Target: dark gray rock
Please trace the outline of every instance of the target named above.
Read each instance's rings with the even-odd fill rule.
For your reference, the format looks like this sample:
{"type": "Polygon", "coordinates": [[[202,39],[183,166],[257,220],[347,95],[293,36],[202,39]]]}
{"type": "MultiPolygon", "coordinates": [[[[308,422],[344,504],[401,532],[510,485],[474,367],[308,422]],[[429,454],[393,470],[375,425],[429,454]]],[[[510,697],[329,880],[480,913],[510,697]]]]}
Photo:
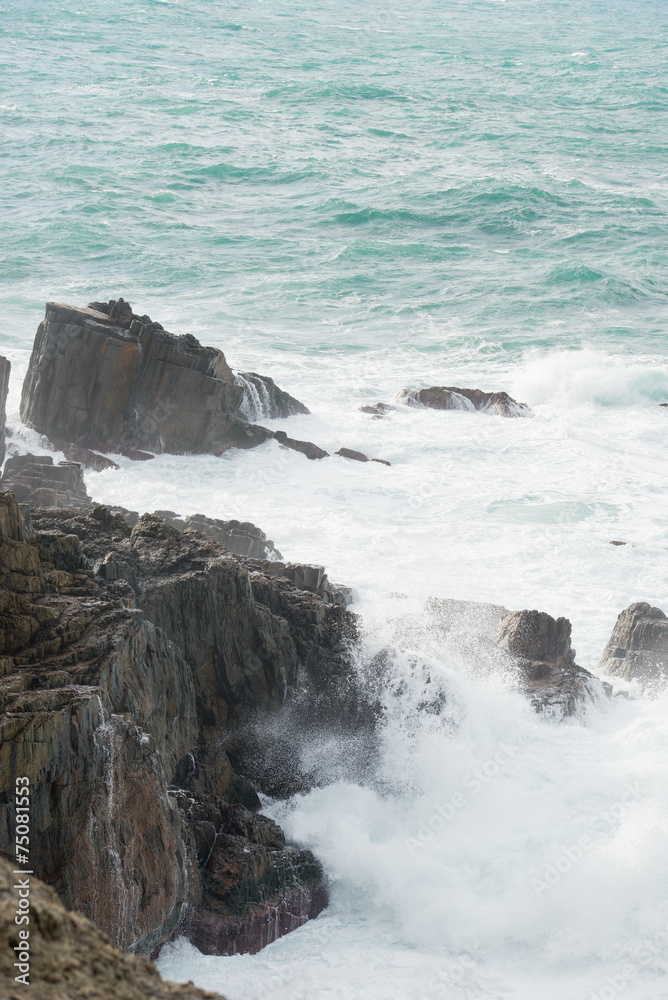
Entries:
{"type": "Polygon", "coordinates": [[[359,407],[359,411],[370,415],[375,419],[381,419],[387,416],[391,412],[396,410],[397,408],[383,402],[379,402],[372,405],[364,405],[359,407]]]}
{"type": "Polygon", "coordinates": [[[270,377],[251,372],[239,373],[235,376],[235,382],[243,387],[244,395],[238,413],[251,423],[261,419],[282,418],[297,414],[310,414],[308,408],[298,400],[285,391],[280,389],[270,377]]]}
{"type": "Polygon", "coordinates": [[[41,506],[66,506],[84,508],[92,506],[84,481],[83,467],[80,463],[67,461],[56,464],[51,456],[37,456],[28,454],[9,457],[6,462],[3,476],[0,480],[0,489],[11,489],[18,502],[41,506]]]}
{"type": "Polygon", "coordinates": [[[6,451],[5,438],[6,404],[11,366],[10,362],[5,358],[0,355],[0,467],[4,460],[6,451]]]}
{"type": "Polygon", "coordinates": [[[512,670],[522,691],[527,695],[536,709],[564,716],[571,715],[583,705],[602,695],[610,695],[611,688],[576,664],[571,642],[571,623],[565,618],[554,619],[546,613],[533,610],[511,612],[502,606],[464,601],[430,599],[426,606],[428,617],[427,630],[447,647],[482,671],[512,670]]]}
{"type": "Polygon", "coordinates": [[[479,389],[470,389],[454,387],[433,387],[420,390],[403,389],[398,399],[410,406],[418,406],[446,410],[474,410],[507,417],[523,417],[532,416],[532,412],[527,405],[516,401],[505,392],[485,392],[479,389]]]}
{"type": "Polygon", "coordinates": [[[496,640],[500,648],[507,652],[518,668],[524,689],[536,708],[571,716],[578,708],[602,694],[610,696],[611,686],[602,684],[598,679],[575,663],[575,653],[571,645],[571,623],[563,617],[555,619],[546,613],[532,610],[508,613],[499,623],[496,640]]]}
{"type": "MultiPolygon", "coordinates": [[[[338,606],[251,567],[197,531],[179,532],[159,518],[144,514],[131,530],[122,515],[99,505],[89,511],[50,507],[34,509],[29,529],[12,494],[3,493],[0,504],[0,768],[12,784],[17,773],[29,776],[34,792],[31,815],[31,857],[36,873],[55,886],[66,904],[81,910],[123,947],[150,954],[174,933],[185,933],[208,950],[254,950],[316,915],[328,902],[320,865],[311,853],[287,845],[272,821],[253,815],[260,805],[252,784],[233,768],[225,747],[226,734],[251,732],[243,720],[281,711],[288,701],[307,687],[327,689],[352,672],[344,647],[355,634],[355,618],[338,606]]],[[[0,800],[0,850],[10,850],[16,820],[11,802],[0,800]]],[[[283,736],[284,769],[298,770],[299,750],[283,736]]],[[[276,757],[265,740],[269,761],[266,786],[275,784],[276,757]]],[[[237,756],[242,766],[248,750],[237,739],[237,756]]]]}
{"type": "MultiPolygon", "coordinates": [[[[48,303],[45,318],[38,330],[22,393],[21,415],[26,425],[48,436],[52,441],[94,450],[127,453],[132,457],[142,457],[140,452],[203,453],[220,454],[231,447],[251,448],[274,436],[271,432],[238,417],[245,398],[245,386],[238,384],[221,351],[200,345],[192,335],[174,336],[146,317],[135,316],[126,302],[119,300],[109,303],[94,303],[84,309],[48,303]]],[[[274,396],[284,409],[289,397],[273,386],[274,396]]]]}
{"type": "Polygon", "coordinates": [[[196,530],[218,542],[233,554],[261,560],[282,560],[281,554],[262,530],[250,522],[243,522],[233,519],[226,521],[197,514],[181,517],[173,511],[157,510],[154,515],[160,517],[178,530],[183,531],[190,529],[196,530]]]}
{"type": "Polygon", "coordinates": [[[636,602],[624,610],[619,616],[601,658],[600,668],[610,674],[629,680],[639,680],[643,686],[655,686],[664,684],[668,675],[668,619],[662,610],[645,602],[636,602]]]}

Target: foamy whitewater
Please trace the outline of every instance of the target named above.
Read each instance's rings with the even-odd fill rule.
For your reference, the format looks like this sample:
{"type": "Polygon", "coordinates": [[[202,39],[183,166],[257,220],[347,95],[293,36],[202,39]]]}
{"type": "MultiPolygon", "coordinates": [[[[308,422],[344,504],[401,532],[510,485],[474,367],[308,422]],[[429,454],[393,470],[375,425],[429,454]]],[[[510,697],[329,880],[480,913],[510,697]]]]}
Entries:
{"type": "Polygon", "coordinates": [[[668,695],[646,699],[633,689],[562,724],[539,717],[504,677],[483,676],[415,627],[428,596],[487,601],[569,617],[579,664],[594,671],[618,613],[635,599],[668,610],[668,408],[667,296],[666,51],[667,7],[652,0],[428,0],[424,3],[272,0],[226,4],[201,0],[79,0],[78,4],[4,0],[0,8],[2,150],[0,197],[3,223],[0,348],[14,363],[8,421],[16,447],[44,451],[18,419],[20,384],[46,299],[78,304],[121,295],[170,329],[223,349],[233,369],[266,373],[308,405],[313,414],[271,423],[332,451],[345,445],[391,461],[391,468],[333,458],[314,463],[273,443],[218,458],[164,456],[86,477],[90,495],[102,502],[254,521],[290,560],[323,563],[334,581],[354,587],[364,632],[360,671],[371,653],[388,644],[395,649],[380,759],[362,774],[344,745],[306,748],[321,768],[322,786],[289,802],[266,802],[265,811],[322,860],[330,881],[331,905],[320,917],[254,956],[206,957],[178,940],[161,953],[160,972],[242,1000],[437,1000],[570,1000],[668,997],[668,695]],[[393,400],[399,390],[433,385],[504,389],[533,407],[535,418],[511,420],[475,413],[401,409],[380,421],[359,412],[359,405],[393,400]],[[438,714],[420,707],[437,692],[445,697],[438,714]]]}

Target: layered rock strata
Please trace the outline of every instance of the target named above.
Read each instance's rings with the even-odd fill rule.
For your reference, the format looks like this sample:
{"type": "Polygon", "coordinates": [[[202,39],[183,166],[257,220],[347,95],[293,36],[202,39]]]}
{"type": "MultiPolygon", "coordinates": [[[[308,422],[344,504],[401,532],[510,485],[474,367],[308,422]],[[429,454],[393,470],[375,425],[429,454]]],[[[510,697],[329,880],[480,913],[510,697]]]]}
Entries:
{"type": "Polygon", "coordinates": [[[107,936],[81,914],[67,911],[54,889],[35,877],[30,877],[30,927],[16,925],[17,893],[14,887],[17,881],[12,864],[0,856],[0,994],[4,1000],[24,1000],[27,995],[33,1000],[180,1000],[224,1000],[219,995],[199,990],[190,983],[182,985],[163,981],[153,964],[143,958],[127,954],[112,946],[107,936]],[[23,973],[13,965],[21,954],[20,948],[27,940],[19,934],[27,929],[29,933],[28,942],[29,968],[27,981],[17,982],[15,977],[23,973]]]}
{"type": "Polygon", "coordinates": [[[556,619],[544,612],[529,610],[512,612],[498,605],[432,598],[426,604],[430,633],[448,648],[483,670],[501,671],[510,670],[515,674],[519,686],[537,710],[563,716],[570,716],[586,703],[602,696],[609,696],[612,689],[576,663],[571,641],[571,623],[563,617],[556,619]]]}
{"type": "Polygon", "coordinates": [[[668,678],[668,618],[662,610],[645,602],[636,602],[621,612],[600,660],[600,668],[610,674],[629,680],[639,680],[643,686],[655,686],[664,684],[668,678]]]}
{"type": "MultiPolygon", "coordinates": [[[[327,901],[321,868],[311,853],[284,844],[279,830],[258,814],[259,801],[251,783],[231,766],[224,735],[259,713],[280,710],[294,692],[350,676],[345,644],[354,637],[354,618],[338,606],[262,572],[196,531],[182,532],[147,514],[131,530],[123,518],[100,506],[89,512],[52,508],[35,509],[29,527],[12,495],[4,493],[0,505],[2,649],[0,653],[2,707],[0,765],[10,784],[18,774],[29,776],[33,790],[31,855],[36,872],[54,885],[67,906],[84,912],[120,946],[149,953],[180,927],[205,949],[253,950],[319,912],[327,901]]],[[[0,804],[0,849],[11,850],[14,822],[11,801],[0,804]]],[[[243,764],[245,754],[237,740],[237,759],[243,764]]]]}
{"type": "Polygon", "coordinates": [[[234,554],[262,560],[281,560],[282,556],[274,544],[261,529],[249,522],[241,522],[235,519],[227,520],[212,518],[199,514],[182,517],[170,510],[158,510],[153,513],[180,531],[194,529],[212,538],[234,554]]]}
{"type": "Polygon", "coordinates": [[[82,464],[68,461],[55,464],[52,456],[37,456],[28,454],[9,457],[6,462],[3,475],[0,479],[0,490],[11,490],[16,498],[21,503],[43,506],[67,506],[85,508],[92,506],[85,484],[82,464]]]}

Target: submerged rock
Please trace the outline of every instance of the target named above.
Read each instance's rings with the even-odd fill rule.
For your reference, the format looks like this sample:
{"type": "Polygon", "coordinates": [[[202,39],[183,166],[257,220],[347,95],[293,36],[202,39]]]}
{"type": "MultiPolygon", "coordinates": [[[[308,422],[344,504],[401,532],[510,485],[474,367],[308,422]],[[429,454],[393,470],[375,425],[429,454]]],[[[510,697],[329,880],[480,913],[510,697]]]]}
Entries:
{"type": "Polygon", "coordinates": [[[6,451],[5,438],[6,404],[11,366],[10,362],[5,358],[0,355],[0,467],[4,460],[6,451]]]}
{"type": "Polygon", "coordinates": [[[22,1000],[27,996],[39,1000],[172,1000],[224,1000],[219,995],[200,990],[191,984],[178,984],[163,981],[154,965],[145,959],[126,953],[111,945],[106,935],[80,913],[68,912],[54,890],[35,876],[30,877],[29,968],[28,985],[15,979],[22,972],[14,966],[20,952],[15,951],[26,940],[18,935],[26,927],[16,925],[17,896],[15,886],[17,879],[12,864],[0,856],[0,993],[5,1000],[22,1000]]]}
{"type": "Polygon", "coordinates": [[[475,410],[505,417],[525,417],[534,415],[528,406],[515,400],[504,391],[491,393],[480,390],[454,387],[433,387],[420,390],[403,389],[398,399],[410,406],[418,406],[446,410],[475,410]]]}
{"type": "Polygon", "coordinates": [[[610,674],[629,680],[639,680],[643,686],[654,686],[665,683],[668,678],[668,619],[663,611],[644,602],[636,602],[621,612],[600,660],[600,668],[610,674]]]}

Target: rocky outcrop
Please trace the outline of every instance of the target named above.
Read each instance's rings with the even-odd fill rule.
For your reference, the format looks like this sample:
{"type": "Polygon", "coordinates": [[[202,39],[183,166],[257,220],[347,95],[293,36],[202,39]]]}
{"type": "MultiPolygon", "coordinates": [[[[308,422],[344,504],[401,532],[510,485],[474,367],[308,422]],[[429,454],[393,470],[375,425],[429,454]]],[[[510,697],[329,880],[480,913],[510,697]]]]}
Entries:
{"type": "Polygon", "coordinates": [[[10,362],[5,358],[0,355],[0,467],[4,460],[6,451],[5,438],[6,403],[8,391],[9,379],[11,368],[10,362]]]}
{"type": "Polygon", "coordinates": [[[112,946],[107,937],[82,914],[66,910],[54,889],[35,877],[29,877],[30,899],[30,925],[16,924],[17,891],[14,887],[21,876],[14,875],[11,863],[0,856],[0,995],[7,1000],[23,1000],[27,995],[36,1000],[203,1000],[224,1000],[218,995],[197,989],[190,983],[182,985],[163,981],[153,964],[145,959],[127,954],[112,946]],[[15,961],[28,967],[27,979],[17,983],[16,977],[26,973],[15,966],[15,961]],[[28,955],[30,960],[23,964],[19,958],[28,955]],[[28,949],[21,950],[27,939],[28,949]]]}
{"type": "Polygon", "coordinates": [[[359,407],[359,411],[370,415],[375,419],[381,419],[387,416],[391,412],[396,410],[397,408],[383,402],[379,402],[372,405],[364,405],[359,407]]]}
{"type": "Polygon", "coordinates": [[[244,395],[238,411],[249,421],[253,422],[257,420],[271,418],[283,418],[297,414],[309,414],[308,408],[285,391],[280,389],[270,377],[251,372],[239,373],[235,376],[235,382],[243,387],[244,395]]]}
{"type": "Polygon", "coordinates": [[[571,642],[571,623],[563,617],[555,619],[546,613],[533,610],[511,612],[502,606],[472,602],[432,599],[426,605],[430,633],[439,636],[447,647],[482,670],[498,671],[511,669],[520,687],[537,710],[563,716],[571,715],[580,707],[596,698],[610,694],[611,688],[576,664],[571,642]]]}
{"type": "Polygon", "coordinates": [[[389,461],[375,458],[374,459],[370,459],[363,453],[345,447],[339,449],[336,453],[336,455],[352,460],[359,461],[365,463],[370,461],[388,466],[392,465],[389,461]]]}
{"type": "Polygon", "coordinates": [[[203,346],[191,335],[174,336],[147,316],[137,316],[123,299],[92,303],[84,309],[48,302],[44,319],[38,329],[21,395],[21,417],[25,424],[46,436],[54,447],[94,468],[103,465],[98,452],[119,453],[137,461],[151,458],[153,453],[220,455],[232,448],[252,448],[272,439],[312,460],[328,457],[328,452],[311,442],[291,438],[283,431],[273,431],[248,420],[310,412],[303,404],[276,386],[272,379],[252,373],[234,375],[221,350],[203,346]]]}
{"type": "MultiPolygon", "coordinates": [[[[26,425],[48,436],[56,444],[62,442],[95,450],[120,453],[129,448],[155,452],[219,454],[231,447],[254,447],[273,435],[265,429],[249,423],[241,416],[246,390],[235,378],[221,351],[203,346],[191,335],[174,336],[145,316],[136,316],[129,305],[121,299],[107,303],[93,303],[84,309],[49,303],[36,338],[22,393],[21,416],[26,425]]],[[[281,413],[288,407],[288,394],[280,394],[281,413]]],[[[293,401],[301,413],[303,405],[293,401]]]]}
{"type": "Polygon", "coordinates": [[[83,467],[80,463],[67,461],[56,464],[51,456],[37,456],[29,454],[9,457],[5,465],[4,474],[0,481],[0,490],[12,490],[18,502],[46,506],[67,506],[85,508],[91,506],[91,501],[86,488],[83,475],[83,467]]]}
{"type": "Polygon", "coordinates": [[[181,532],[190,529],[196,530],[218,542],[234,554],[262,560],[282,560],[281,554],[276,548],[272,540],[268,539],[262,530],[250,522],[240,522],[234,519],[226,521],[197,514],[181,517],[173,511],[159,510],[154,512],[155,516],[160,517],[181,532]]]}
{"type": "Polygon", "coordinates": [[[496,637],[497,644],[510,655],[519,671],[523,688],[536,708],[570,716],[581,706],[600,694],[611,694],[610,686],[603,685],[592,674],[575,664],[575,653],[571,645],[571,623],[563,617],[556,619],[545,613],[533,609],[510,613],[500,621],[496,637]]]}
{"type": "Polygon", "coordinates": [[[279,561],[254,560],[246,563],[252,569],[268,577],[285,580],[301,591],[309,591],[316,594],[326,602],[346,607],[354,601],[354,593],[352,589],[331,583],[323,566],[314,564],[286,563],[279,561]]]}
{"type": "Polygon", "coordinates": [[[663,611],[644,602],[636,602],[624,610],[619,616],[603,653],[599,666],[603,671],[627,680],[638,680],[642,685],[651,687],[665,684],[668,674],[668,619],[663,611]]]}
{"type": "Polygon", "coordinates": [[[403,389],[398,399],[410,406],[418,406],[444,410],[458,410],[479,411],[506,417],[521,417],[532,416],[532,412],[527,405],[516,401],[504,391],[491,393],[480,390],[454,387],[433,387],[420,390],[403,389]]]}
{"type": "MultiPolygon", "coordinates": [[[[86,914],[118,944],[148,954],[179,928],[234,952],[263,944],[319,912],[327,898],[321,868],[310,853],[285,844],[271,823],[256,814],[260,802],[249,780],[233,768],[225,748],[226,734],[249,718],[283,709],[292,692],[327,684],[351,671],[343,646],[354,633],[354,618],[340,607],[261,572],[194,530],[180,532],[158,518],[144,514],[131,530],[123,518],[100,506],[89,512],[52,508],[35,509],[28,528],[12,495],[2,493],[0,603],[4,647],[0,652],[2,727],[0,766],[11,784],[18,774],[29,776],[33,790],[31,856],[35,871],[56,887],[65,904],[86,914]]],[[[11,849],[15,818],[11,801],[0,802],[0,849],[11,849]]],[[[237,744],[237,760],[244,765],[244,751],[237,744]]]]}

